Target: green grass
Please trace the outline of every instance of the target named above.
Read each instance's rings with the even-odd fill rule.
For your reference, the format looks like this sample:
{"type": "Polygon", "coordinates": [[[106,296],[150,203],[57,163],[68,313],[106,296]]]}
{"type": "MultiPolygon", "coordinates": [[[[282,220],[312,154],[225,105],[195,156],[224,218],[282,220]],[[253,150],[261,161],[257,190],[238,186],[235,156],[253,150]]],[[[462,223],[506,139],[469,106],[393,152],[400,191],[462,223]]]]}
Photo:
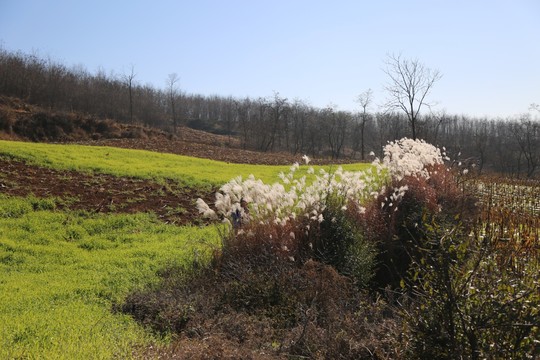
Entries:
{"type": "MultiPolygon", "coordinates": [[[[177,155],[138,150],[132,150],[108,147],[100,147],[76,145],[63,145],[6,141],[0,141],[0,155],[26,160],[34,164],[59,170],[72,170],[151,179],[160,179],[167,178],[175,180],[188,187],[198,187],[212,185],[220,185],[239,175],[246,178],[251,174],[266,183],[273,183],[279,180],[278,176],[280,172],[288,173],[290,166],[276,166],[235,164],[177,155]]],[[[368,168],[370,164],[360,163],[341,165],[345,171],[362,170],[368,168]]],[[[302,166],[295,174],[301,176],[307,174],[308,166],[302,166]]],[[[334,165],[322,167],[328,170],[338,168],[334,165]]],[[[317,174],[321,166],[314,166],[317,174]]]]}
{"type": "Polygon", "coordinates": [[[168,340],[155,338],[150,331],[142,328],[130,317],[111,311],[114,303],[119,303],[129,291],[137,287],[157,280],[156,271],[167,265],[189,266],[195,254],[208,255],[209,243],[216,243],[218,228],[177,227],[160,223],[150,214],[124,215],[106,215],[52,211],[54,201],[31,198],[12,198],[1,196],[0,201],[0,324],[0,359],[24,358],[33,359],[95,359],[130,358],[133,345],[168,340]]]}

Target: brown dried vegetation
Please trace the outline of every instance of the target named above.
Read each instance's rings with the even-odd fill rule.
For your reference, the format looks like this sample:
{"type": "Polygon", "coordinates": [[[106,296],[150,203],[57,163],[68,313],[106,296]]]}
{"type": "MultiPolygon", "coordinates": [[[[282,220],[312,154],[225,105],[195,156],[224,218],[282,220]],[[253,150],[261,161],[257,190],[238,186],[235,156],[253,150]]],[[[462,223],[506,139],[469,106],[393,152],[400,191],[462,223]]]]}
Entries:
{"type": "Polygon", "coordinates": [[[213,359],[271,359],[310,358],[371,359],[400,358],[400,349],[395,339],[399,338],[399,323],[392,309],[381,300],[375,301],[352,285],[349,279],[337,273],[333,267],[309,260],[302,263],[276,253],[273,240],[267,239],[261,246],[237,247],[228,248],[216,258],[219,262],[208,268],[200,268],[189,276],[181,269],[169,269],[162,273],[162,284],[157,288],[142,289],[130,295],[117,309],[131,314],[137,319],[158,331],[171,331],[177,334],[176,340],[167,348],[150,347],[137,349],[136,354],[144,358],[213,359]]]}

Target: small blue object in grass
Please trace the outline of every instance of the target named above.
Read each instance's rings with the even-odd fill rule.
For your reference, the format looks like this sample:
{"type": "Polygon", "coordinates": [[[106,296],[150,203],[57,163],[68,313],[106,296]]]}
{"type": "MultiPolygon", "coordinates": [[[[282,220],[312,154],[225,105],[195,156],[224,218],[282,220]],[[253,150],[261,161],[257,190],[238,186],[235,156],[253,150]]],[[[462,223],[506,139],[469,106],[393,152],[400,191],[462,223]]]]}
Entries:
{"type": "Polygon", "coordinates": [[[244,221],[241,210],[242,208],[244,213],[249,213],[248,207],[247,206],[247,202],[242,198],[240,202],[241,209],[239,208],[232,212],[233,228],[237,228],[243,225],[244,221]]]}

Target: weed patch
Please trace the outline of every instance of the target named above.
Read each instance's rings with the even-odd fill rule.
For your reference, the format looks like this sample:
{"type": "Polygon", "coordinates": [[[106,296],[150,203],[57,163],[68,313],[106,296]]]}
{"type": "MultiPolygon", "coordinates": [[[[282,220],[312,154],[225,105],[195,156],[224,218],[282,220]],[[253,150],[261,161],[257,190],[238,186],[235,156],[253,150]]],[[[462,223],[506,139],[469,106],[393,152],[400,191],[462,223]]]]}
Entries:
{"type": "MultiPolygon", "coordinates": [[[[248,358],[258,359],[317,358],[336,358],[351,359],[380,357],[387,358],[399,353],[398,344],[392,341],[391,333],[399,328],[398,323],[379,310],[387,306],[382,302],[373,302],[365,293],[356,291],[348,279],[338,274],[332,267],[313,261],[300,265],[282,257],[277,258],[269,253],[261,253],[249,259],[228,257],[216,268],[203,269],[190,278],[172,268],[163,272],[162,285],[136,291],[128,296],[119,310],[131,314],[140,321],[160,332],[173,332],[178,334],[177,342],[169,347],[162,347],[155,351],[167,357],[187,358],[219,358],[238,351],[248,358]]],[[[144,352],[152,354],[152,347],[144,352]]]]}

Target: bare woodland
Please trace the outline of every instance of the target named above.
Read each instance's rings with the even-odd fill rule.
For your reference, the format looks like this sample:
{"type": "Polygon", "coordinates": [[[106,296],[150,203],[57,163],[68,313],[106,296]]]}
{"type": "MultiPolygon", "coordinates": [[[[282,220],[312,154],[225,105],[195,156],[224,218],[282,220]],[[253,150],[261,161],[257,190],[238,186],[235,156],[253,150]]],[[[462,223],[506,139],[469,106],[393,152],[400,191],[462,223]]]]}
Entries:
{"type": "MultiPolygon", "coordinates": [[[[344,157],[368,161],[371,150],[378,156],[386,143],[406,136],[423,139],[430,143],[446,148],[450,156],[481,172],[496,172],[516,177],[535,177],[540,173],[540,110],[534,105],[531,112],[509,118],[477,118],[434,111],[428,100],[430,90],[442,76],[438,71],[429,69],[416,60],[407,60],[398,55],[389,55],[386,70],[389,80],[386,86],[388,101],[380,110],[374,105],[372,90],[365,90],[359,83],[358,112],[341,111],[331,107],[317,108],[296,99],[285,98],[276,92],[267,97],[241,99],[228,96],[189,94],[181,89],[181,77],[174,73],[166,76],[163,90],[140,83],[133,65],[126,74],[108,74],[102,69],[92,74],[82,66],[67,67],[55,61],[19,52],[13,53],[0,48],[0,94],[21,99],[31,104],[39,105],[54,112],[76,112],[124,123],[137,124],[157,128],[181,135],[184,126],[238,138],[242,148],[266,152],[284,152],[336,159],[344,157]]],[[[0,112],[0,131],[10,129],[9,118],[0,112]]]]}

